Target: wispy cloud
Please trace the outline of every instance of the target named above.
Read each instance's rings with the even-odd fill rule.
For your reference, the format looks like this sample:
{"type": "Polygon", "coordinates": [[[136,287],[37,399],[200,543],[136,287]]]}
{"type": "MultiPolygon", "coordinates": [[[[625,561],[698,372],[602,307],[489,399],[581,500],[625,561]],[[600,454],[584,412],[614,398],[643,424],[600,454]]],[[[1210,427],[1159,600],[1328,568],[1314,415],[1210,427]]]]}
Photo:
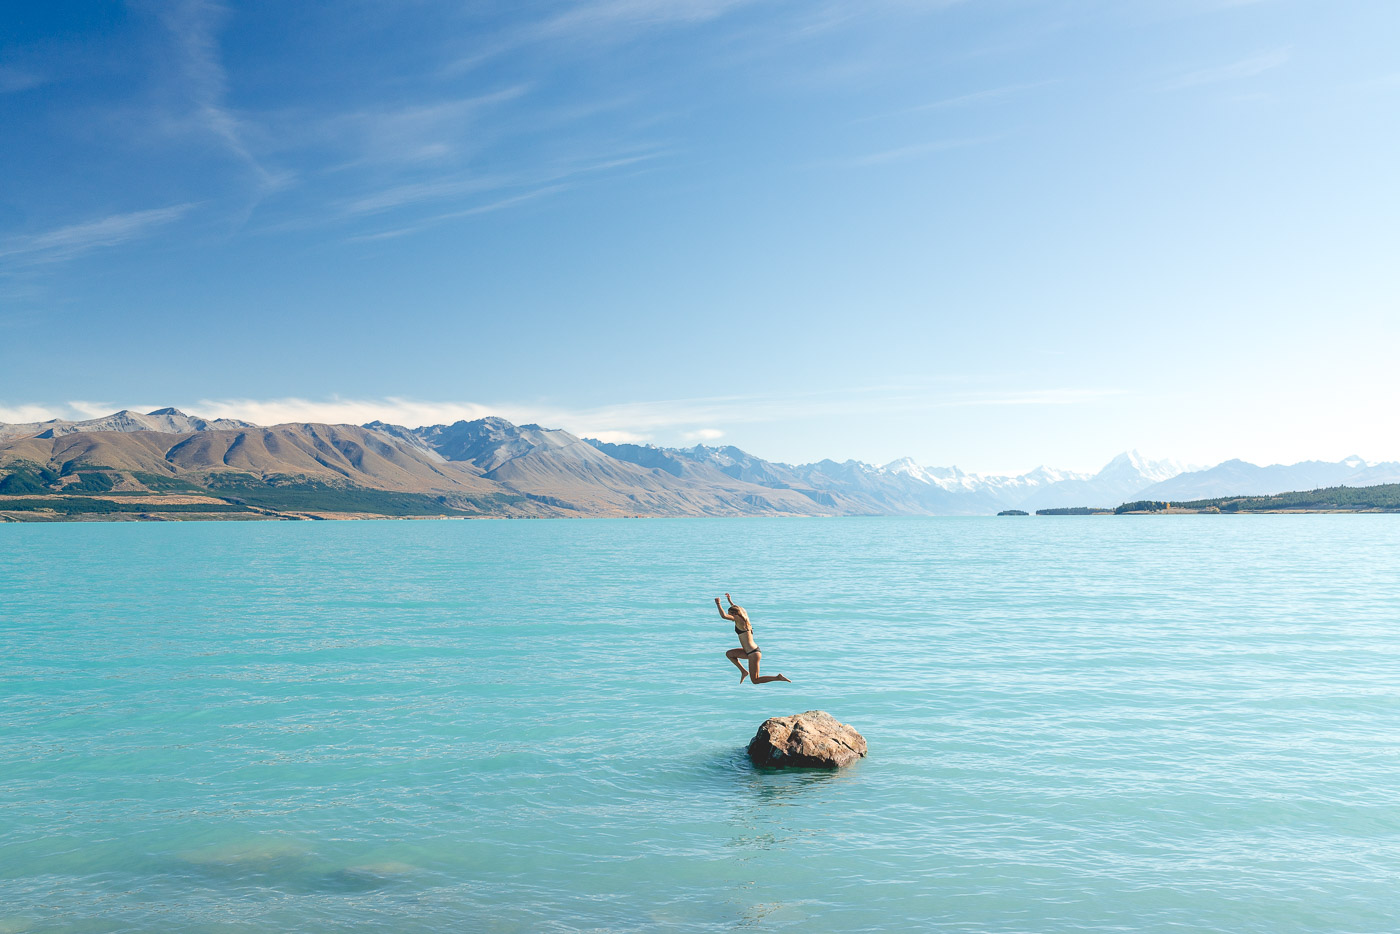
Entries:
{"type": "Polygon", "coordinates": [[[11,262],[32,263],[55,262],[68,259],[93,249],[116,246],[143,236],[155,228],[177,221],[196,205],[187,203],[154,209],[113,215],[32,235],[12,238],[0,243],[0,258],[11,258],[11,262]]]}
{"type": "Polygon", "coordinates": [[[354,197],[341,206],[341,213],[346,216],[370,215],[385,212],[401,206],[425,202],[434,202],[497,190],[512,185],[516,181],[508,176],[473,176],[462,177],[446,177],[398,185],[354,197]]]}
{"type": "Polygon", "coordinates": [[[943,400],[934,405],[939,408],[997,406],[1059,406],[1088,404],[1124,394],[1121,390],[1107,389],[1085,389],[1060,388],[1036,390],[978,394],[969,394],[962,397],[943,400]]]}
{"type": "Polygon", "coordinates": [[[11,64],[0,64],[0,94],[14,93],[30,89],[47,83],[48,78],[38,70],[11,64]]]}
{"type": "Polygon", "coordinates": [[[1223,65],[1189,71],[1163,84],[1161,90],[1172,91],[1229,81],[1251,78],[1282,66],[1290,60],[1292,52],[1289,46],[1223,65]]]}
{"type": "Polygon", "coordinates": [[[479,142],[479,135],[472,132],[483,113],[494,107],[516,101],[528,93],[528,85],[518,84],[487,93],[454,99],[414,102],[394,107],[365,108],[331,116],[321,121],[312,135],[356,153],[342,168],[370,164],[414,164],[444,160],[459,156],[468,145],[479,142]]]}
{"type": "Polygon", "coordinates": [[[527,46],[542,43],[576,45],[593,51],[601,44],[610,44],[628,40],[647,30],[659,27],[693,25],[717,19],[737,9],[756,4],[760,0],[576,0],[563,12],[498,35],[447,65],[442,72],[448,76],[459,75],[527,46]]]}
{"type": "Polygon", "coordinates": [[[180,407],[203,416],[241,418],[261,424],[309,421],[360,424],[376,420],[413,427],[497,415],[518,423],[537,423],[590,437],[647,440],[663,435],[696,440],[713,440],[724,435],[726,426],[865,414],[874,411],[915,413],[954,408],[1088,405],[1123,394],[1119,389],[1055,388],[1000,392],[940,391],[921,386],[874,386],[809,393],[750,395],[643,401],[579,408],[546,403],[443,401],[426,401],[401,397],[308,399],[296,397],[273,399],[230,398],[205,399],[180,407]]]}
{"type": "Polygon", "coordinates": [[[53,413],[52,407],[32,404],[22,404],[14,406],[8,406],[0,404],[0,423],[19,424],[36,423],[46,421],[56,417],[53,413]]]}
{"type": "Polygon", "coordinates": [[[844,160],[844,164],[857,167],[881,165],[911,160],[939,153],[993,141],[1000,137],[978,137],[971,138],[940,140],[908,145],[870,153],[844,160]]]}
{"type": "Polygon", "coordinates": [[[567,190],[571,186],[563,185],[553,185],[464,209],[439,214],[424,218],[415,223],[405,227],[349,238],[353,241],[371,241],[391,239],[419,232],[446,221],[489,213],[512,207],[567,190]]]}
{"type": "Polygon", "coordinates": [[[944,98],[897,110],[860,118],[852,122],[861,123],[928,112],[961,108],[1000,101],[1026,91],[1056,83],[1056,80],[1046,80],[987,89],[944,98]]]}
{"type": "Polygon", "coordinates": [[[752,4],[757,0],[596,0],[575,4],[568,11],[542,23],[535,29],[538,34],[544,36],[570,35],[608,31],[629,27],[647,27],[683,23],[697,23],[715,19],[737,8],[752,4]]]}
{"type": "MultiPolygon", "coordinates": [[[[108,402],[88,400],[72,400],[66,403],[66,410],[78,419],[90,419],[103,417],[121,409],[108,402]]],[[[137,411],[146,411],[153,410],[156,406],[138,404],[120,407],[137,411]]]]}
{"type": "Polygon", "coordinates": [[[22,404],[9,406],[0,404],[0,423],[36,423],[57,419],[77,421],[96,418],[112,414],[124,408],[143,412],[158,408],[152,405],[135,405],[121,406],[107,402],[83,400],[75,400],[56,405],[22,404]]]}
{"type": "Polygon", "coordinates": [[[627,155],[561,168],[540,170],[528,176],[512,177],[492,176],[442,179],[400,186],[360,197],[342,207],[342,219],[386,213],[401,207],[447,202],[468,197],[511,192],[484,202],[418,216],[407,223],[400,221],[397,226],[347,238],[351,243],[391,239],[413,234],[451,220],[492,213],[549,197],[574,187],[573,179],[592,174],[604,173],[650,161],[663,155],[663,150],[627,155]]]}
{"type": "MultiPolygon", "coordinates": [[[[798,420],[827,420],[845,416],[869,417],[870,413],[920,415],[943,409],[1093,405],[1124,393],[1115,389],[1059,388],[985,392],[943,389],[928,384],[915,386],[872,386],[803,393],[742,395],[629,402],[595,407],[570,407],[549,403],[437,401],[399,397],[261,398],[209,398],[187,403],[175,400],[178,408],[207,418],[240,418],[261,425],[311,422],[360,425],[375,421],[413,427],[498,416],[519,424],[536,424],[614,443],[712,443],[734,433],[728,429],[772,423],[789,425],[798,420]]],[[[38,422],[53,418],[78,419],[106,416],[124,406],[101,402],[73,401],[58,405],[0,405],[0,422],[38,422]]],[[[140,412],[157,408],[155,404],[125,405],[140,412]]]]}
{"type": "Polygon", "coordinates": [[[225,13],[222,5],[204,0],[185,0],[161,8],[161,19],[173,39],[177,62],[189,100],[192,120],[215,139],[251,173],[260,192],[265,193],[285,185],[290,180],[287,174],[273,172],[265,168],[247,145],[245,124],[226,106],[227,79],[215,33],[225,13]]]}
{"type": "MultiPolygon", "coordinates": [[[[375,214],[410,204],[440,202],[461,197],[524,187],[542,190],[549,185],[578,176],[601,173],[655,159],[665,154],[661,149],[641,152],[626,152],[603,158],[511,175],[455,175],[398,185],[358,196],[344,203],[341,209],[343,215],[352,216],[375,214]]],[[[467,213],[482,213],[475,206],[467,213]]]]}
{"type": "Polygon", "coordinates": [[[392,397],[377,399],[334,398],[317,400],[294,397],[274,399],[233,398],[205,399],[180,408],[206,417],[237,418],[264,425],[298,422],[324,422],[338,424],[362,424],[377,420],[414,427],[481,418],[490,415],[508,416],[500,408],[467,402],[438,402],[392,397]]]}
{"type": "Polygon", "coordinates": [[[872,411],[913,413],[953,408],[986,407],[1060,406],[1090,404],[1122,393],[1118,390],[1063,388],[1031,390],[1017,392],[931,391],[925,387],[895,386],[876,386],[795,394],[750,395],[636,402],[578,410],[556,409],[538,413],[539,418],[549,418],[573,431],[589,433],[605,430],[623,430],[648,438],[659,432],[721,430],[714,426],[777,422],[867,414],[872,411]]]}

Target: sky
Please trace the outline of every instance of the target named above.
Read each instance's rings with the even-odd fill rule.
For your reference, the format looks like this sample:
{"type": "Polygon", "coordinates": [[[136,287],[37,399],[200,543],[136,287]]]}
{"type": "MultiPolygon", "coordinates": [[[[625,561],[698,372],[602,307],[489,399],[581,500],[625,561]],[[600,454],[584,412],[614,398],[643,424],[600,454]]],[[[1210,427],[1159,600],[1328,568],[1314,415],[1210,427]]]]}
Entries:
{"type": "Polygon", "coordinates": [[[1400,5],[1386,0],[861,0],[606,0],[299,4],[174,1],[5,4],[0,16],[0,422],[166,407],[260,422],[386,420],[413,426],[493,414],[620,442],[733,444],[774,461],[912,459],[986,473],[1098,468],[1124,449],[1194,463],[1400,458],[1400,222],[1400,5]]]}

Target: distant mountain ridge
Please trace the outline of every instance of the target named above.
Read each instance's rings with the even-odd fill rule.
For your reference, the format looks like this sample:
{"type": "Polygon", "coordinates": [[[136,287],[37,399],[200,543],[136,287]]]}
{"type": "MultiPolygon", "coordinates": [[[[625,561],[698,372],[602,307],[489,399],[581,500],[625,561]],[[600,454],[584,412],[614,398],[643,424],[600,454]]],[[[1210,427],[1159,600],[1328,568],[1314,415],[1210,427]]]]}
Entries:
{"type": "Polygon", "coordinates": [[[1290,491],[1345,486],[1367,486],[1400,482],[1400,463],[1388,462],[1372,465],[1355,456],[1336,462],[1306,461],[1290,465],[1259,466],[1239,460],[1230,460],[1208,469],[1182,474],[1162,481],[1140,491],[1132,499],[1181,501],[1230,496],[1266,496],[1290,491]]]}
{"type": "Polygon", "coordinates": [[[53,437],[80,432],[107,431],[125,432],[146,431],[185,433],[208,430],[222,430],[259,427],[251,423],[233,419],[216,419],[210,420],[188,415],[171,406],[143,414],[129,410],[123,410],[108,416],[82,421],[56,419],[44,422],[13,424],[0,423],[0,441],[22,437],[53,437]]]}
{"type": "Polygon", "coordinates": [[[306,502],[333,502],[330,490],[374,491],[431,498],[413,507],[431,510],[434,501],[461,514],[592,516],[619,515],[949,515],[1086,506],[1109,508],[1135,500],[1181,500],[1268,494],[1341,485],[1360,486],[1400,481],[1400,463],[1368,464],[1358,458],[1261,467],[1234,459],[1201,471],[1126,451],[1093,474],[1039,467],[1019,476],[977,475],[952,467],[928,467],[906,457],[881,466],[850,460],[791,465],[764,459],[734,446],[665,447],[609,443],[535,425],[516,425],[497,417],[412,428],[376,421],[362,426],[307,423],[263,427],[235,419],[202,419],[170,407],[144,413],[125,411],[85,421],[58,420],[0,426],[0,495],[137,494],[171,487],[205,491],[237,482],[257,494],[259,484],[278,489],[277,503],[294,502],[297,484],[319,492],[306,502]]]}
{"type": "Polygon", "coordinates": [[[563,516],[835,515],[798,492],[765,488],[722,475],[701,479],[682,479],[612,458],[567,432],[489,418],[413,429],[380,423],[363,426],[305,423],[260,427],[237,422],[238,428],[159,410],[148,414],[163,430],[147,430],[134,412],[80,424],[76,431],[52,422],[8,427],[0,446],[0,514],[18,503],[30,511],[79,510],[71,495],[94,496],[92,511],[104,517],[136,502],[133,497],[177,491],[198,501],[179,504],[193,510],[210,497],[264,514],[319,516],[337,514],[563,516]]]}
{"type": "Polygon", "coordinates": [[[666,470],[680,476],[698,464],[770,488],[805,489],[856,504],[860,512],[874,514],[991,514],[1007,508],[1042,508],[1048,505],[1081,505],[1086,498],[1116,505],[1146,487],[1186,470],[1175,462],[1147,460],[1133,451],[1118,456],[1096,475],[1055,470],[1043,466],[1019,476],[985,476],[967,473],[956,467],[922,467],[907,457],[879,467],[856,461],[837,462],[829,460],[796,466],[766,461],[734,447],[661,448],[648,445],[614,444],[589,439],[589,443],[618,459],[666,470]]]}

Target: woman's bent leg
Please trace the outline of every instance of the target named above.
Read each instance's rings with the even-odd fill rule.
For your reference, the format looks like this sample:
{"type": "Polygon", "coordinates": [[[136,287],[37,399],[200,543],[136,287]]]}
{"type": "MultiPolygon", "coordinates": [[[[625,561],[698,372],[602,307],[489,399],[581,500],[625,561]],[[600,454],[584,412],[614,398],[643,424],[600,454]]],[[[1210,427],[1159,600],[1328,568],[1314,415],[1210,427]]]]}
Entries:
{"type": "Polygon", "coordinates": [[[790,680],[780,673],[773,676],[760,676],[759,672],[761,652],[756,652],[749,656],[749,679],[752,684],[760,684],[778,681],[790,682],[790,680]]]}
{"type": "Polygon", "coordinates": [[[738,659],[744,655],[742,649],[731,649],[726,652],[727,659],[731,661],[740,672],[741,676],[740,681],[741,685],[748,675],[748,673],[738,659]]]}

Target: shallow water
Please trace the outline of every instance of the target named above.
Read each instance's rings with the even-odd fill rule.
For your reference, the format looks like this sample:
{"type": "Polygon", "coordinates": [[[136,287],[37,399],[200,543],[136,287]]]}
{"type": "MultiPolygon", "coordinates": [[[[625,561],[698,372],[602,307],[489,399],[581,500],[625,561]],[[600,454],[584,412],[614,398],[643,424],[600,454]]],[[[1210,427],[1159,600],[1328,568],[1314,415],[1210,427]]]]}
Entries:
{"type": "Polygon", "coordinates": [[[1400,516],[1179,517],[1103,518],[84,524],[0,527],[0,931],[162,932],[795,930],[1393,932],[1400,900],[1400,516]],[[825,708],[866,735],[871,757],[839,773],[756,773],[741,751],[764,717],[825,708]],[[735,636],[709,600],[727,589],[751,611],[767,672],[785,671],[797,683],[741,687],[723,655],[735,636]]]}

